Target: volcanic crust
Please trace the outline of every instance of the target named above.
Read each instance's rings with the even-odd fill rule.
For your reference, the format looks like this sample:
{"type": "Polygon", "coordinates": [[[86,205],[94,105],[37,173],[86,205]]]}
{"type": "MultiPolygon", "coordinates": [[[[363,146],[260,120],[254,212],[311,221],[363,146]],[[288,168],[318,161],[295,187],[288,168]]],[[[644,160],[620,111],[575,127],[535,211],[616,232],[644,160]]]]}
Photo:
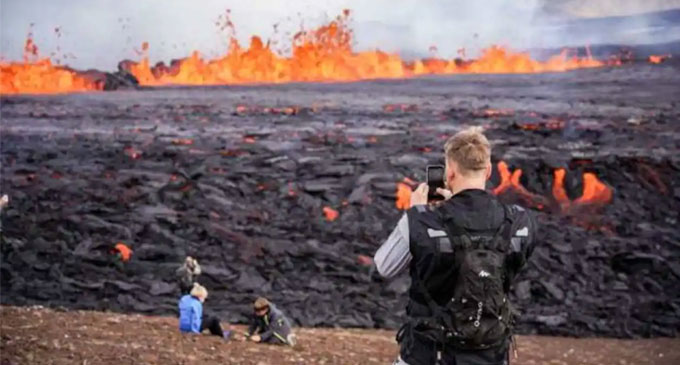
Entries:
{"type": "MultiPolygon", "coordinates": [[[[403,213],[394,205],[398,182],[424,180],[425,165],[440,162],[445,138],[468,125],[483,125],[494,146],[494,162],[504,161],[510,173],[522,169],[517,181],[499,194],[500,198],[533,209],[541,226],[539,242],[528,267],[513,287],[519,333],[617,337],[677,336],[680,325],[680,201],[679,116],[680,74],[676,65],[635,65],[552,74],[518,75],[474,75],[349,83],[152,89],[50,96],[2,96],[2,193],[10,196],[10,204],[2,212],[1,303],[172,315],[176,310],[178,292],[172,274],[185,255],[197,257],[205,272],[199,279],[211,292],[205,307],[232,322],[244,323],[255,295],[266,295],[302,326],[397,328],[403,319],[408,278],[383,281],[371,267],[369,259],[403,213]],[[119,241],[133,249],[132,259],[120,268],[111,263],[111,249],[119,241]],[[601,190],[585,187],[585,175],[597,177],[601,190]],[[562,192],[556,188],[558,171],[563,171],[562,192]]],[[[495,171],[488,190],[501,184],[502,177],[495,171]]]]}

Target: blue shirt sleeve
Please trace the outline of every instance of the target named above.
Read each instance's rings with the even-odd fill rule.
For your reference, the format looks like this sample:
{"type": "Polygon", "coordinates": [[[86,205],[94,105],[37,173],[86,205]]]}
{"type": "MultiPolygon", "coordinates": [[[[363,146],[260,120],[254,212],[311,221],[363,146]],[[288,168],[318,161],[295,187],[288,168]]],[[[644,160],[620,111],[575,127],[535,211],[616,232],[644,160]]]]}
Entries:
{"type": "Polygon", "coordinates": [[[202,311],[202,304],[197,300],[194,304],[192,312],[191,331],[192,332],[197,333],[201,333],[202,311]]]}

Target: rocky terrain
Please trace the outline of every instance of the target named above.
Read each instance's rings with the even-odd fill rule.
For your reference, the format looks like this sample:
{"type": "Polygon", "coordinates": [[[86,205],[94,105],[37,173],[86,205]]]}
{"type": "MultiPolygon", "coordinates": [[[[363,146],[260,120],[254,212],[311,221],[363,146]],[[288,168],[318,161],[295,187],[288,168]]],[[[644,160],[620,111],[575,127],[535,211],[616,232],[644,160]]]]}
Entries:
{"type": "MultiPolygon", "coordinates": [[[[43,308],[27,307],[20,308],[3,306],[0,310],[0,363],[4,365],[33,364],[37,365],[96,364],[166,364],[171,365],[210,364],[275,365],[298,364],[388,364],[395,359],[397,350],[393,331],[357,329],[298,329],[299,344],[294,348],[271,345],[262,345],[246,342],[240,337],[230,342],[208,335],[182,335],[176,330],[177,320],[173,318],[83,311],[56,311],[43,308]]],[[[638,340],[583,339],[537,336],[518,336],[518,357],[512,364],[525,365],[577,365],[634,364],[674,365],[680,361],[680,340],[667,338],[638,340]]],[[[245,330],[244,326],[233,326],[236,332],[245,330]]]]}

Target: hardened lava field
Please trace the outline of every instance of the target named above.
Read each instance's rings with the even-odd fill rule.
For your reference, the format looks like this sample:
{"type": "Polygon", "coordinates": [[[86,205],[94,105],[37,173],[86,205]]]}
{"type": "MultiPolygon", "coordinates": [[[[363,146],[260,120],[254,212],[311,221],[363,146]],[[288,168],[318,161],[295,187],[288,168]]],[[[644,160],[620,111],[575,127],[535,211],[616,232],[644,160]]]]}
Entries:
{"type": "Polygon", "coordinates": [[[199,280],[211,290],[207,308],[232,322],[244,322],[254,296],[264,294],[288,312],[298,325],[396,329],[404,315],[406,276],[384,282],[371,268],[371,258],[405,208],[409,187],[424,179],[425,165],[441,162],[445,138],[469,125],[482,125],[493,144],[494,173],[487,188],[505,201],[518,203],[537,212],[541,238],[529,265],[512,290],[520,316],[517,332],[582,336],[677,336],[680,323],[680,154],[680,74],[675,63],[626,65],[553,74],[513,75],[465,75],[382,81],[219,87],[186,87],[45,96],[2,96],[2,193],[10,196],[10,204],[2,213],[2,303],[160,314],[174,314],[178,291],[172,277],[177,264],[187,255],[197,257],[205,271],[199,280]],[[120,270],[109,263],[111,247],[122,241],[134,251],[132,259],[120,270]]]}

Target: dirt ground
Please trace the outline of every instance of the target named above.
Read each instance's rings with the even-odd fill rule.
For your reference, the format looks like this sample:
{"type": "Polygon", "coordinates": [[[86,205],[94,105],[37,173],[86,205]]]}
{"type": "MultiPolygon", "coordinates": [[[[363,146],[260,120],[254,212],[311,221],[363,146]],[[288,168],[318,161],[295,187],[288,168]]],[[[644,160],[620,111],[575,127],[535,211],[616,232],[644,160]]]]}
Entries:
{"type": "MultiPolygon", "coordinates": [[[[256,344],[243,341],[241,336],[230,342],[208,335],[180,335],[176,329],[177,322],[174,318],[85,311],[61,311],[37,307],[20,307],[2,306],[0,310],[1,334],[0,365],[37,364],[188,364],[251,364],[256,365],[277,364],[390,364],[397,352],[393,331],[348,329],[298,329],[299,345],[295,348],[256,344]]],[[[557,365],[586,364],[680,364],[680,338],[668,338],[632,340],[604,339],[582,339],[536,336],[518,336],[519,358],[514,364],[553,364],[557,365]]],[[[239,333],[246,329],[242,326],[232,326],[239,333]]]]}

